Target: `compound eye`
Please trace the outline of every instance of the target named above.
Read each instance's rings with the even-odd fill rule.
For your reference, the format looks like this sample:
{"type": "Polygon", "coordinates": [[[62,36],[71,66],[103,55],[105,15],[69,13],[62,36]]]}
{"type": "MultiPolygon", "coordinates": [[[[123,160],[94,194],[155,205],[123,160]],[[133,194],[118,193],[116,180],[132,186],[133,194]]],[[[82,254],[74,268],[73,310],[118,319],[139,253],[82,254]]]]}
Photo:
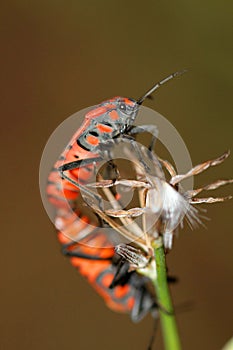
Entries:
{"type": "Polygon", "coordinates": [[[126,105],[123,103],[122,102],[119,106],[120,110],[122,111],[126,111],[126,105]]]}

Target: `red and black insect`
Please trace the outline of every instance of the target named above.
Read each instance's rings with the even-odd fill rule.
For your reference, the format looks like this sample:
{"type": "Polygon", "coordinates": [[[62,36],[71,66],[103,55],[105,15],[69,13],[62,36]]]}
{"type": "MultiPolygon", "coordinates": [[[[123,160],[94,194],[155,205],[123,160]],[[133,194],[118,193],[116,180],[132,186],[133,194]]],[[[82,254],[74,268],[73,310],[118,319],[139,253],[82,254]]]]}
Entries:
{"type": "MultiPolygon", "coordinates": [[[[143,132],[141,128],[132,126],[141,104],[148,97],[164,83],[181,73],[177,72],[156,84],[142,97],[137,101],[129,98],[117,97],[103,102],[86,114],[82,125],[74,135],[50,173],[48,180],[47,193],[49,200],[54,206],[56,210],[56,217],[55,224],[58,231],[58,238],[62,246],[62,253],[70,257],[71,262],[104,299],[107,304],[112,310],[129,313],[133,321],[138,321],[149,312],[156,314],[157,303],[154,296],[150,290],[148,278],[140,275],[135,271],[129,272],[129,264],[120,260],[114,249],[114,244],[101,228],[102,223],[90,225],[91,218],[78,211],[76,201],[80,191],[99,200],[99,196],[90,191],[85,185],[95,171],[95,164],[102,160],[114,141],[120,138],[126,138],[134,144],[134,135],[143,132]]],[[[151,131],[151,126],[144,126],[143,131],[151,131]]]]}

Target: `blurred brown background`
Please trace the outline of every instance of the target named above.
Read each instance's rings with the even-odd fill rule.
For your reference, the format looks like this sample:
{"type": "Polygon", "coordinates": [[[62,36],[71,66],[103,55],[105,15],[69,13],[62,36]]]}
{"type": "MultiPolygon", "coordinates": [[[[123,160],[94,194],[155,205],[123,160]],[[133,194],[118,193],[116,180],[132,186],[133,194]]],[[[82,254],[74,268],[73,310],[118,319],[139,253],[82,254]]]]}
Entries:
{"type": "MultiPolygon", "coordinates": [[[[71,349],[145,349],[152,331],[152,319],[148,317],[137,325],[132,324],[127,316],[114,313],[106,308],[102,300],[61,254],[54,230],[41,203],[38,184],[38,167],[43,148],[50,134],[64,119],[78,110],[116,95],[138,97],[156,81],[177,70],[187,68],[189,72],[160,90],[153,101],[147,101],[146,105],[156,110],[168,118],[181,134],[189,150],[194,164],[219,155],[232,146],[232,57],[232,3],[227,2],[197,1],[117,1],[19,1],[11,0],[2,5],[1,14],[1,125],[2,177],[1,202],[2,206],[1,233],[1,330],[0,349],[50,350],[71,349]]],[[[208,215],[212,220],[206,223],[208,230],[201,228],[193,232],[187,228],[181,232],[173,250],[169,255],[168,262],[170,273],[179,277],[179,283],[171,288],[175,305],[192,301],[192,310],[188,312],[180,311],[177,316],[184,349],[220,349],[232,334],[232,243],[232,202],[208,206],[208,215]]],[[[198,177],[196,185],[220,178],[232,177],[232,157],[224,164],[198,177]]],[[[159,329],[154,348],[163,349],[159,329]]],[[[229,193],[233,190],[229,187],[216,191],[215,195],[229,193]]]]}

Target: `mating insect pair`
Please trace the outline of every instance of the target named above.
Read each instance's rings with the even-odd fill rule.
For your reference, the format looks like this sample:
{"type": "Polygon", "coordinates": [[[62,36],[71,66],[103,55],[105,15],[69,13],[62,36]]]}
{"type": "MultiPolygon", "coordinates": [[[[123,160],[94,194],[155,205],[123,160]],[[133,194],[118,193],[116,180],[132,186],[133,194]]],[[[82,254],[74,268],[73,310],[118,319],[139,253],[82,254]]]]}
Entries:
{"type": "Polygon", "coordinates": [[[184,175],[177,175],[172,165],[166,161],[156,157],[154,153],[140,147],[135,140],[136,135],[144,131],[152,133],[152,141],[148,149],[152,149],[157,133],[156,127],[150,125],[132,126],[143,101],[148,97],[164,83],[181,73],[177,72],[155,85],[137,101],[133,99],[118,97],[103,102],[85,115],[83,124],[75,133],[70,142],[54,166],[49,176],[47,190],[48,197],[56,210],[55,224],[58,231],[58,238],[62,246],[63,253],[70,257],[71,262],[104,299],[107,305],[113,310],[131,314],[132,321],[139,321],[150,311],[155,317],[157,307],[156,298],[150,287],[150,279],[140,272],[147,274],[147,269],[156,270],[152,250],[152,242],[162,237],[165,248],[171,248],[173,234],[185,216],[192,225],[199,220],[196,209],[191,205],[196,203],[221,201],[227,198],[205,199],[195,199],[195,196],[203,190],[213,189],[232,181],[220,181],[196,190],[183,192],[179,182],[188,177],[199,173],[210,166],[219,164],[228,157],[228,153],[212,161],[208,161],[194,168],[184,175]],[[127,142],[133,151],[129,154],[135,165],[135,179],[120,179],[118,168],[111,159],[111,152],[116,142],[127,142]],[[139,206],[125,209],[120,200],[116,187],[120,185],[127,189],[138,189],[139,206]],[[96,170],[103,159],[108,162],[107,178],[100,177],[94,182],[88,184],[92,176],[96,176],[96,170]],[[80,211],[78,204],[78,199],[81,193],[92,213],[96,213],[98,219],[96,222],[90,213],[84,214],[82,202],[80,211]],[[105,209],[103,203],[103,193],[111,203],[112,208],[105,209]],[[163,171],[163,167],[171,174],[171,180],[167,183],[163,171]],[[126,238],[128,242],[134,241],[133,245],[122,244],[122,237],[126,238]],[[142,220],[142,228],[135,222],[137,217],[142,220]],[[101,189],[102,194],[97,193],[96,188],[101,189]],[[151,166],[146,163],[149,158],[151,166]]]}

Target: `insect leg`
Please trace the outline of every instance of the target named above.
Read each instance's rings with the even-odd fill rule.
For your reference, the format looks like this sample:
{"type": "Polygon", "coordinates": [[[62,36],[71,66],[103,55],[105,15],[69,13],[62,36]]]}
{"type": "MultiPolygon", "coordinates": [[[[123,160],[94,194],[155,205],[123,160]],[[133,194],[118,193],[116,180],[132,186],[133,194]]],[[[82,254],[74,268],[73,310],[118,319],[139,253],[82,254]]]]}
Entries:
{"type": "Polygon", "coordinates": [[[122,258],[121,257],[117,264],[117,269],[115,273],[114,277],[109,287],[111,289],[118,285],[124,285],[128,280],[131,273],[127,270],[129,270],[129,264],[122,258]]]}
{"type": "Polygon", "coordinates": [[[94,158],[90,158],[82,160],[79,160],[64,164],[58,168],[61,178],[65,179],[89,196],[95,199],[99,202],[100,207],[102,207],[102,197],[93,192],[86,187],[87,186],[82,185],[68,176],[64,173],[65,171],[77,169],[81,167],[83,167],[87,165],[93,164],[93,162],[97,162],[102,160],[102,158],[100,157],[96,157],[94,158]]]}
{"type": "Polygon", "coordinates": [[[152,138],[148,147],[149,151],[151,151],[154,147],[156,141],[158,137],[158,128],[154,125],[142,125],[140,126],[134,126],[129,129],[128,134],[129,135],[139,134],[142,133],[147,132],[151,134],[152,134],[152,138]]]}
{"type": "Polygon", "coordinates": [[[112,260],[112,256],[106,257],[102,257],[89,254],[87,254],[75,251],[69,250],[69,247],[72,247],[73,243],[73,241],[71,244],[63,245],[62,248],[62,254],[66,256],[73,257],[83,258],[84,259],[98,261],[110,261],[112,260]]]}
{"type": "Polygon", "coordinates": [[[154,320],[154,324],[150,340],[149,344],[147,348],[147,350],[152,350],[152,347],[154,343],[156,333],[158,326],[158,318],[157,316],[154,320]]]}
{"type": "Polygon", "coordinates": [[[150,167],[146,164],[143,158],[144,158],[141,150],[138,145],[138,144],[134,138],[128,135],[124,135],[123,137],[122,135],[122,140],[125,141],[127,140],[131,145],[133,149],[133,150],[136,154],[137,159],[146,172],[150,172],[151,171],[150,167]]]}

